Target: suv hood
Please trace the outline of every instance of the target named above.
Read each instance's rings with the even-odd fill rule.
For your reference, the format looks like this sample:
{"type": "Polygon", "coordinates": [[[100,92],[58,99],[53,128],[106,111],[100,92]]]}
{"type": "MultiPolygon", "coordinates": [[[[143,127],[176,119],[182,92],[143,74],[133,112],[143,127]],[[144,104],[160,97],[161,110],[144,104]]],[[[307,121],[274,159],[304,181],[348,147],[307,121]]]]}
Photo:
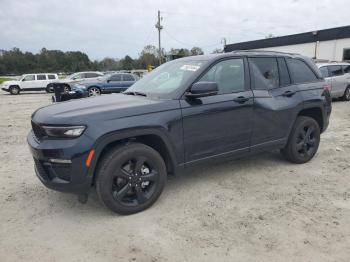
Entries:
{"type": "Polygon", "coordinates": [[[33,121],[40,124],[65,125],[85,124],[89,122],[93,119],[97,121],[111,120],[119,118],[128,117],[132,116],[176,109],[180,108],[179,101],[177,100],[166,100],[147,98],[149,97],[120,94],[111,94],[97,97],[85,98],[77,100],[72,100],[54,104],[41,108],[34,112],[32,116],[33,121]]]}
{"type": "Polygon", "coordinates": [[[6,86],[13,85],[18,85],[20,81],[12,80],[8,81],[4,81],[1,85],[5,86],[6,84],[6,86]]]}

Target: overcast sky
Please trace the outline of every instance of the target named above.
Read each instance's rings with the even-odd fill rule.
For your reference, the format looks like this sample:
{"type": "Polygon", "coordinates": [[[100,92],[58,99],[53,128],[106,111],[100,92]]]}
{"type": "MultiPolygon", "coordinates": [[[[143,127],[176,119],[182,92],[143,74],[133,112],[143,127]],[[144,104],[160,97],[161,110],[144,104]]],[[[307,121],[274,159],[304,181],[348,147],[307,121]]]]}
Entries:
{"type": "Polygon", "coordinates": [[[101,59],[105,57],[119,58],[128,54],[135,58],[146,44],[152,44],[157,45],[157,32],[154,26],[157,18],[157,10],[161,10],[163,28],[162,33],[162,44],[165,49],[198,46],[202,48],[206,53],[210,53],[213,49],[222,47],[221,41],[224,36],[229,43],[260,39],[269,34],[278,36],[346,25],[350,25],[349,0],[267,0],[263,1],[253,0],[175,0],[171,1],[163,0],[101,0],[97,1],[89,0],[76,0],[72,1],[58,0],[0,0],[0,49],[9,49],[17,47],[24,51],[38,52],[43,46],[49,49],[59,49],[64,51],[77,50],[85,52],[92,59],[101,59]]]}

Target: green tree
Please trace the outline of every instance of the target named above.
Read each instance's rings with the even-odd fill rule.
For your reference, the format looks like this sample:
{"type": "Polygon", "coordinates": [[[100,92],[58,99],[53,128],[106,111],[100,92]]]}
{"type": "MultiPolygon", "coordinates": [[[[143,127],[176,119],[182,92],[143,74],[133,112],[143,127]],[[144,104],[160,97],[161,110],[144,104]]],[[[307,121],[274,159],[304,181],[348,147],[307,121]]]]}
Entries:
{"type": "Polygon", "coordinates": [[[198,55],[202,55],[204,54],[203,50],[199,47],[193,47],[190,51],[191,55],[195,56],[198,55]]]}

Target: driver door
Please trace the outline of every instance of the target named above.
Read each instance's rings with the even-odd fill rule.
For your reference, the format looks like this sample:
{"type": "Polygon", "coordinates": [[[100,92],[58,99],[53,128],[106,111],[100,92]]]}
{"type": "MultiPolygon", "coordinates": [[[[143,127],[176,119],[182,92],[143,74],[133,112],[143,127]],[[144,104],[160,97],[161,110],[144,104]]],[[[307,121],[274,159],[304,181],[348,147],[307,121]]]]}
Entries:
{"type": "Polygon", "coordinates": [[[36,87],[36,82],[37,84],[36,80],[35,75],[26,75],[22,80],[20,88],[23,89],[32,89],[36,87]]]}
{"type": "Polygon", "coordinates": [[[246,62],[244,58],[233,58],[231,59],[221,60],[214,65],[201,77],[199,81],[217,82],[218,86],[218,94],[211,96],[193,99],[184,98],[180,101],[182,110],[185,152],[185,163],[193,162],[215,156],[230,155],[237,153],[249,153],[250,139],[252,128],[253,104],[253,94],[249,87],[249,77],[246,62]]]}

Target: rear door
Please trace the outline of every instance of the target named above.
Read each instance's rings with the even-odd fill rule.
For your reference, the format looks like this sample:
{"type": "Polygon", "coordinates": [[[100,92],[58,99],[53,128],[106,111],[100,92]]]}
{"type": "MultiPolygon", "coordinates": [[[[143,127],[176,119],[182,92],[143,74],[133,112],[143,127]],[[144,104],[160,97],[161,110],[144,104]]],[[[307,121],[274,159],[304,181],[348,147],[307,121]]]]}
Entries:
{"type": "Polygon", "coordinates": [[[285,59],[281,57],[280,58],[268,56],[270,57],[253,57],[249,58],[249,63],[252,79],[252,83],[254,95],[254,116],[252,138],[252,151],[258,151],[269,147],[273,148],[281,144],[283,145],[288,135],[288,131],[293,121],[296,109],[301,100],[300,94],[298,89],[298,85],[292,83],[285,59]]]}
{"type": "Polygon", "coordinates": [[[331,92],[332,97],[338,97],[343,95],[346,87],[347,86],[347,82],[345,76],[344,76],[342,67],[339,65],[331,65],[327,67],[331,76],[332,89],[331,92]]]}
{"type": "Polygon", "coordinates": [[[133,84],[134,84],[135,80],[133,76],[130,74],[123,74],[122,77],[123,82],[123,86],[126,90],[129,87],[133,84]]]}
{"type": "Polygon", "coordinates": [[[109,79],[104,85],[105,85],[105,90],[109,92],[121,92],[119,91],[124,90],[123,87],[122,78],[122,74],[113,74],[109,79]]]}
{"type": "Polygon", "coordinates": [[[48,83],[47,75],[45,74],[37,74],[36,77],[37,81],[36,82],[36,88],[40,88],[41,89],[46,88],[46,87],[48,83]]]}

